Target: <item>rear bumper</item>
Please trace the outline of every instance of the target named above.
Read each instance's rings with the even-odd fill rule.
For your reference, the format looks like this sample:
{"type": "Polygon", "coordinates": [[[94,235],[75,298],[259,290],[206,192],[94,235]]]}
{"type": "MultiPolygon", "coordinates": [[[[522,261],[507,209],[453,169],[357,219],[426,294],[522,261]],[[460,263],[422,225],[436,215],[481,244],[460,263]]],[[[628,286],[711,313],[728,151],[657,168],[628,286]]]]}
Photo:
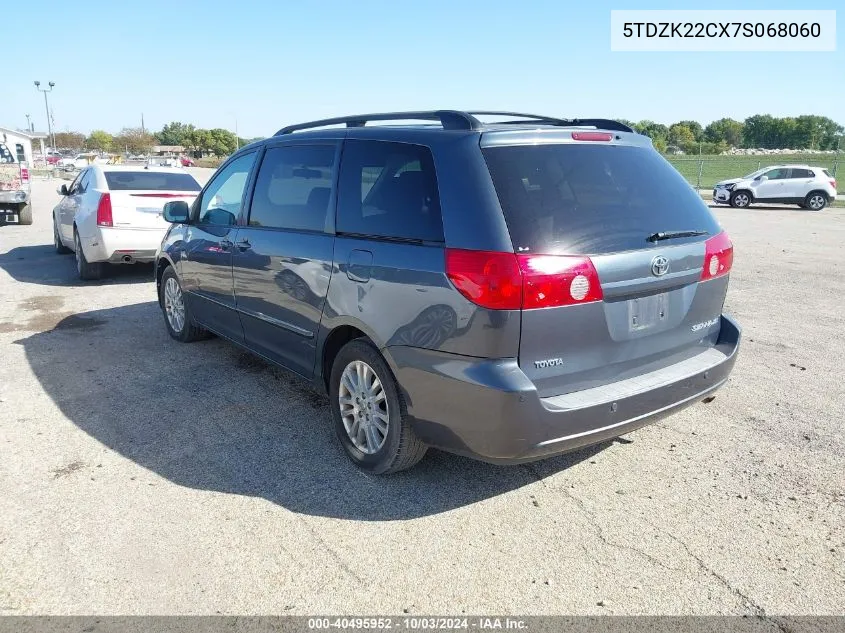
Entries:
{"type": "Polygon", "coordinates": [[[531,461],[608,440],[656,421],[707,397],[726,382],[735,363],[741,336],[740,327],[724,314],[721,318],[721,331],[717,345],[686,361],[630,379],[595,388],[548,398],[540,398],[534,386],[520,369],[515,359],[484,360],[407,347],[388,347],[391,363],[404,393],[409,414],[419,438],[436,447],[495,463],[517,463],[531,461]]]}
{"type": "Polygon", "coordinates": [[[30,198],[30,194],[28,191],[20,190],[15,190],[13,191],[0,191],[0,204],[21,204],[29,202],[30,198]]]}
{"type": "Polygon", "coordinates": [[[90,262],[132,263],[137,262],[153,262],[158,249],[167,229],[137,229],[100,227],[89,237],[80,236],[86,258],[90,262]]]}

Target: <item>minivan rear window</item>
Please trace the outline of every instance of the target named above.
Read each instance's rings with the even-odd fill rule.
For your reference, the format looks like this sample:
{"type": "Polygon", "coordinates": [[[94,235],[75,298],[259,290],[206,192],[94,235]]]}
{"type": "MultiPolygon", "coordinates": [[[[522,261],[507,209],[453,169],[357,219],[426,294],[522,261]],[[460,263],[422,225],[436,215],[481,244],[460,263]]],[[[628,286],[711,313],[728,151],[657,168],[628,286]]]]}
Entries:
{"type": "Polygon", "coordinates": [[[155,171],[107,171],[105,176],[109,189],[113,191],[141,190],[146,191],[179,191],[198,192],[201,188],[197,181],[189,174],[176,172],[172,173],[155,171]]]}
{"type": "MultiPolygon", "coordinates": [[[[700,197],[677,171],[652,148],[606,145],[567,144],[490,147],[482,148],[516,252],[559,254],[567,253],[587,255],[651,248],[655,245],[645,238],[657,232],[695,230],[714,235],[720,231],[719,225],[700,197]]],[[[672,245],[703,239],[698,237],[673,240],[672,245]]]]}

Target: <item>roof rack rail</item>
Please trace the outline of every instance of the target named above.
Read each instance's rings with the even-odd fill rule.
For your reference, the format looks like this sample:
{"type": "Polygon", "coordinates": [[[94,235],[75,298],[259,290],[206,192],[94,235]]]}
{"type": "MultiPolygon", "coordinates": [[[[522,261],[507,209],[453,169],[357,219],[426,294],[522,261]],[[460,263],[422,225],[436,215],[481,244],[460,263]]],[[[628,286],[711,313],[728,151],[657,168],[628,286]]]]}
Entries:
{"type": "Polygon", "coordinates": [[[564,119],[550,116],[504,111],[472,111],[439,110],[435,111],[419,111],[366,114],[332,118],[296,124],[285,127],[276,132],[276,136],[289,134],[296,131],[341,124],[345,124],[348,128],[364,127],[370,121],[410,120],[439,121],[445,130],[480,130],[484,125],[476,116],[494,116],[517,117],[524,120],[502,121],[498,124],[524,124],[537,123],[565,127],[594,127],[625,132],[635,132],[632,128],[620,122],[608,119],[593,118],[589,119],[564,119]]]}
{"type": "Polygon", "coordinates": [[[538,115],[525,113],[501,111],[468,111],[467,114],[474,117],[479,116],[501,116],[518,117],[522,119],[528,119],[531,121],[508,121],[498,122],[501,124],[524,124],[532,122],[538,122],[556,126],[575,127],[583,126],[586,127],[594,127],[611,130],[627,132],[635,132],[632,128],[620,122],[614,120],[598,118],[580,119],[565,119],[543,115],[538,115]]]}
{"type": "Polygon", "coordinates": [[[423,111],[380,113],[356,115],[319,120],[291,125],[280,129],[275,135],[284,135],[296,131],[340,124],[345,124],[350,128],[365,126],[367,122],[374,121],[407,120],[439,121],[444,129],[455,130],[473,130],[481,127],[481,123],[471,115],[465,112],[450,110],[440,110],[436,111],[423,111]]]}

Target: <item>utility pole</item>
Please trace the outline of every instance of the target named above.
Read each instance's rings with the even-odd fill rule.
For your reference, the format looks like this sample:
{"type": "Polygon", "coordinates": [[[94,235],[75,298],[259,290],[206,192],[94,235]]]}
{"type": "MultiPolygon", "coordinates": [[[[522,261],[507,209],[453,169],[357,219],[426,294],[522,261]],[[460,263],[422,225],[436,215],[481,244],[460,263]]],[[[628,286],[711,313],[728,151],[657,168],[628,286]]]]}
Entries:
{"type": "Polygon", "coordinates": [[[142,112],[141,114],[141,135],[143,136],[145,132],[144,116],[142,112]]]}
{"type": "Polygon", "coordinates": [[[25,116],[27,120],[27,132],[31,132],[32,130],[30,119],[31,118],[29,114],[26,114],[25,116]]]}
{"type": "Polygon", "coordinates": [[[49,88],[44,89],[40,88],[40,81],[34,81],[34,84],[37,90],[44,93],[45,105],[45,110],[47,118],[48,128],[48,134],[51,140],[53,150],[55,150],[55,138],[52,131],[52,126],[48,101],[47,93],[52,91],[55,84],[54,82],[48,82],[49,88]]]}

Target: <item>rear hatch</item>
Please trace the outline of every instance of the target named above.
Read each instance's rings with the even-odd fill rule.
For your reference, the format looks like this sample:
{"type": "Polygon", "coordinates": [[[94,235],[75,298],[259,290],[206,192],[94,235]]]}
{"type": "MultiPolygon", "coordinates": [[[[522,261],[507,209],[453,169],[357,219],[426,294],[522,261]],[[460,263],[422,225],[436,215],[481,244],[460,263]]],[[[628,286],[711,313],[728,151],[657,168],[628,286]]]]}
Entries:
{"type": "Polygon", "coordinates": [[[638,134],[592,132],[556,133],[554,143],[514,144],[512,137],[483,139],[482,149],[498,195],[523,277],[522,320],[519,359],[520,367],[536,386],[542,398],[623,380],[682,361],[705,351],[717,342],[733,251],[729,240],[705,204],[683,177],[638,134]]]}
{"type": "Polygon", "coordinates": [[[112,215],[112,225],[117,228],[150,229],[163,229],[169,225],[162,217],[163,207],[166,202],[177,200],[183,200],[191,205],[201,188],[199,184],[190,174],[180,171],[162,171],[139,169],[135,171],[105,171],[105,176],[111,201],[112,215]]]}

